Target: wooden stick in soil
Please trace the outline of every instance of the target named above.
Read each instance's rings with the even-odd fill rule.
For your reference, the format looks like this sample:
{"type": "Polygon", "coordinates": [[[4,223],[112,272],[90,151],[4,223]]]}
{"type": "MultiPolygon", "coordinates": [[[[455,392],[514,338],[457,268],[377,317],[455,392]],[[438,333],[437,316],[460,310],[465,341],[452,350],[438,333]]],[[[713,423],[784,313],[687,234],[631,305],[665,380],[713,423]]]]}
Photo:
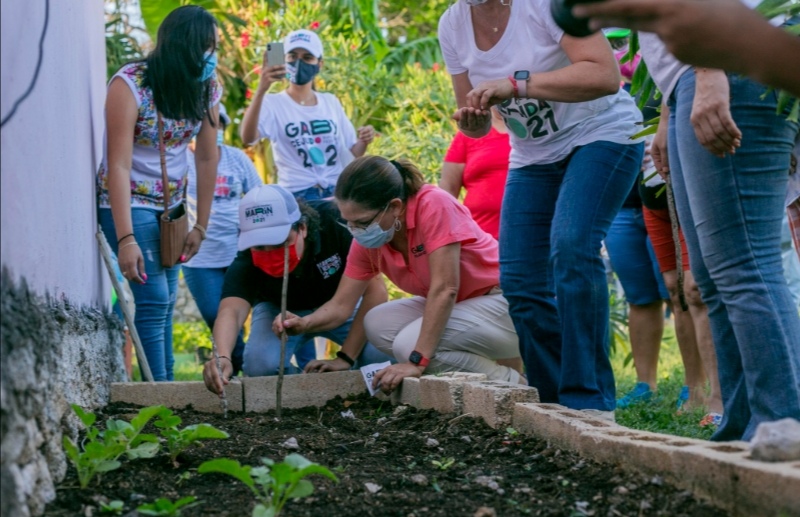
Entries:
{"type": "Polygon", "coordinates": [[[289,250],[288,243],[284,245],[284,261],[283,278],[281,298],[281,349],[277,383],[276,386],[276,416],[280,420],[282,412],[282,386],[284,374],[284,365],[286,350],[287,333],[283,324],[286,318],[287,306],[288,281],[289,267],[289,250]]]}
{"type": "Polygon", "coordinates": [[[671,180],[671,176],[668,174],[665,180],[668,209],[671,222],[673,243],[675,248],[678,288],[678,294],[682,310],[687,312],[688,306],[685,296],[684,289],[684,276],[681,243],[680,245],[679,224],[671,180]]]}
{"type": "MultiPolygon", "coordinates": [[[[212,335],[211,335],[212,350],[215,360],[217,371],[221,381],[223,379],[223,375],[221,365],[218,349],[212,335]]],[[[220,403],[223,414],[223,418],[227,420],[228,407],[228,403],[226,395],[225,387],[223,381],[220,402],[220,403]]]]}
{"type": "Polygon", "coordinates": [[[117,295],[123,314],[124,319],[129,331],[136,353],[138,362],[142,372],[143,379],[148,382],[153,382],[153,377],[137,331],[134,322],[134,318],[130,311],[127,301],[127,297],[118,279],[113,266],[110,247],[102,231],[99,227],[96,236],[102,257],[110,277],[112,285],[117,295]]]}

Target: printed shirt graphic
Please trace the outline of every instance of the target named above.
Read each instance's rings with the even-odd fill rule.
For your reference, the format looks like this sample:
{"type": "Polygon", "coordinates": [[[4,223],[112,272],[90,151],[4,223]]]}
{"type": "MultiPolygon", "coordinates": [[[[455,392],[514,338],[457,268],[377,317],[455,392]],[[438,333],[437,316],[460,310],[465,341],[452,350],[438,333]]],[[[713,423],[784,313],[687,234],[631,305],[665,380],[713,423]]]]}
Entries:
{"type": "Polygon", "coordinates": [[[358,280],[369,280],[381,272],[402,290],[416,296],[427,296],[431,285],[429,255],[444,246],[455,243],[461,243],[460,263],[460,282],[457,302],[483,295],[499,283],[498,243],[493,237],[481,229],[472,218],[468,210],[447,192],[433,185],[426,185],[407,201],[405,226],[409,244],[408,265],[401,253],[386,245],[376,249],[368,249],[353,241],[350,250],[345,271],[346,276],[358,280]]]}
{"type": "Polygon", "coordinates": [[[285,92],[266,95],[263,101],[258,128],[260,137],[269,139],[272,144],[273,154],[278,172],[278,184],[294,193],[317,185],[326,188],[335,184],[344,167],[351,157],[350,149],[357,141],[355,129],[345,114],[340,102],[333,94],[316,92],[317,104],[313,106],[303,106],[297,103],[285,92]]]}
{"type": "MultiPolygon", "coordinates": [[[[138,116],[134,132],[131,175],[131,207],[163,208],[163,185],[160,159],[157,117],[152,90],[143,86],[146,67],[146,63],[131,63],[122,67],[112,78],[109,83],[119,76],[129,86],[137,102],[138,116]]],[[[200,130],[203,121],[176,120],[163,118],[166,163],[169,182],[171,207],[179,204],[183,199],[188,167],[186,150],[189,142],[200,130]]],[[[100,207],[109,208],[107,181],[107,158],[105,154],[97,176],[98,203],[100,207]]],[[[209,107],[216,105],[221,98],[222,89],[215,76],[211,80],[211,99],[209,107]]],[[[104,135],[104,151],[106,138],[104,135]]]]}
{"type": "MultiPolygon", "coordinates": [[[[238,250],[239,218],[238,212],[240,199],[252,189],[264,184],[250,158],[240,149],[225,145],[219,146],[220,156],[217,172],[216,183],[206,237],[199,251],[184,267],[210,268],[221,268],[229,266],[234,259],[238,250]]],[[[190,226],[195,225],[197,210],[197,175],[193,153],[187,150],[188,174],[188,184],[187,201],[190,226]]]]}
{"type": "MultiPolygon", "coordinates": [[[[532,164],[554,163],[568,156],[575,147],[602,140],[625,144],[637,143],[628,138],[638,131],[636,123],[641,121],[641,113],[628,93],[621,89],[615,94],[584,102],[570,103],[530,99],[510,99],[497,106],[506,121],[511,141],[510,168],[517,168],[532,164]]],[[[454,75],[467,73],[473,87],[483,81],[508,77],[518,70],[526,70],[533,74],[561,69],[572,64],[560,45],[564,33],[554,22],[550,13],[549,0],[530,0],[511,4],[512,13],[506,30],[498,43],[486,52],[477,48],[472,30],[462,30],[471,24],[471,11],[463,1],[453,4],[442,16],[439,23],[439,40],[448,71],[454,75]]]]}

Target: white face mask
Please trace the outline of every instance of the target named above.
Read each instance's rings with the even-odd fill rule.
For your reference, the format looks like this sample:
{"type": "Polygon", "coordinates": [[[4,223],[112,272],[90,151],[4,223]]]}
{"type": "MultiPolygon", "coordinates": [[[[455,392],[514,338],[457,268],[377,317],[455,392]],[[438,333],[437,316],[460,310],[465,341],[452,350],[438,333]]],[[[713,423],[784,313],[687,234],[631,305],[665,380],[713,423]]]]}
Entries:
{"type": "Polygon", "coordinates": [[[474,6],[483,4],[487,2],[487,0],[464,0],[467,5],[470,6],[474,6]]]}

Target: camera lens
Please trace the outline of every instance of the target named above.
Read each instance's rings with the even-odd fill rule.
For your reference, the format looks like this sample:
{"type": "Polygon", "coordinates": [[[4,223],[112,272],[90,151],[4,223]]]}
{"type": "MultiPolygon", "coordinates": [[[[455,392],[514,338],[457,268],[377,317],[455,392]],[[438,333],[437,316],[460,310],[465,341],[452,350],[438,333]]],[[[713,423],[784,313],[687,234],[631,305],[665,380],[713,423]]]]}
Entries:
{"type": "Polygon", "coordinates": [[[578,18],[574,17],[571,11],[573,6],[580,3],[588,3],[601,0],[551,0],[551,13],[558,26],[571,36],[576,37],[586,37],[593,33],[589,28],[587,18],[578,18]]]}

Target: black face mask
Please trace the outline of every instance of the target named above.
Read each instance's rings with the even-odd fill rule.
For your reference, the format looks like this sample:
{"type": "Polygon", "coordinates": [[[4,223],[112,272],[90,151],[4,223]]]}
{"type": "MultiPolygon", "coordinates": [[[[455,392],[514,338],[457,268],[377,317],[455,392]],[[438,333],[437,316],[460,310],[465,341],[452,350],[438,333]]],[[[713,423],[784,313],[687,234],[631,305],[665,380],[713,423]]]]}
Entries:
{"type": "Polygon", "coordinates": [[[293,63],[287,63],[286,67],[290,75],[289,80],[293,83],[299,85],[304,85],[310,82],[319,72],[319,64],[309,64],[300,60],[298,60],[293,63]]]}

